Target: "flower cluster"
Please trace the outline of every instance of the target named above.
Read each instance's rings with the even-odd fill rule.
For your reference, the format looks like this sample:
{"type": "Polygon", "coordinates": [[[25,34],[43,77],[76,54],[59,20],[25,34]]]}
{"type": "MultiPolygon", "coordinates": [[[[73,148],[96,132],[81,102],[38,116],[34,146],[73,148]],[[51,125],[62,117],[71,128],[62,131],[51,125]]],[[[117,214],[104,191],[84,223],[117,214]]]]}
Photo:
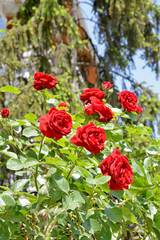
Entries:
{"type": "Polygon", "coordinates": [[[81,99],[86,105],[84,109],[85,113],[85,114],[90,115],[95,117],[93,118],[95,118],[101,122],[110,121],[113,117],[113,113],[110,108],[106,107],[103,101],[101,100],[105,97],[105,93],[99,89],[86,89],[88,90],[84,90],[82,96],[81,94],[81,99]],[[98,118],[97,116],[98,113],[98,118]]]}
{"type": "Polygon", "coordinates": [[[95,97],[91,97],[90,100],[90,104],[87,104],[84,109],[85,110],[85,114],[93,116],[97,113],[99,115],[99,119],[98,119],[100,122],[109,121],[113,118],[113,113],[110,108],[106,107],[104,103],[99,99],[95,97]]]}
{"type": "MultiPolygon", "coordinates": [[[[120,154],[119,150],[115,148],[112,153],[105,158],[100,164],[100,168],[103,175],[108,175],[112,177],[108,183],[110,189],[115,190],[123,190],[123,188],[128,189],[129,185],[133,182],[133,172],[129,163],[128,158],[120,154]]],[[[58,140],[67,135],[71,133],[72,129],[72,119],[69,113],[67,113],[65,109],[59,110],[53,106],[47,114],[38,119],[39,124],[39,128],[44,136],[58,140]]],[[[114,115],[111,109],[105,105],[103,100],[105,97],[105,93],[108,90],[114,85],[109,82],[104,82],[102,86],[105,91],[101,91],[100,89],[96,89],[92,88],[84,90],[80,98],[85,104],[84,111],[86,115],[93,116],[93,120],[94,119],[101,122],[111,121],[113,119],[114,115]]],[[[104,129],[96,126],[93,122],[91,122],[81,127],[78,127],[76,133],[71,137],[70,142],[74,144],[85,148],[92,153],[96,155],[100,153],[104,148],[106,139],[106,135],[104,129]]],[[[137,98],[135,94],[126,90],[119,93],[119,97],[118,100],[124,108],[126,110],[129,112],[135,111],[137,114],[141,113],[143,109],[139,106],[137,106],[137,98]]],[[[34,82],[32,86],[38,91],[46,88],[51,89],[56,87],[57,81],[55,76],[51,76],[40,72],[36,72],[34,76],[34,82]]],[[[1,112],[2,118],[5,118],[9,116],[9,110],[5,108],[1,112]]],[[[68,108],[68,106],[64,101],[57,106],[68,108]]]]}

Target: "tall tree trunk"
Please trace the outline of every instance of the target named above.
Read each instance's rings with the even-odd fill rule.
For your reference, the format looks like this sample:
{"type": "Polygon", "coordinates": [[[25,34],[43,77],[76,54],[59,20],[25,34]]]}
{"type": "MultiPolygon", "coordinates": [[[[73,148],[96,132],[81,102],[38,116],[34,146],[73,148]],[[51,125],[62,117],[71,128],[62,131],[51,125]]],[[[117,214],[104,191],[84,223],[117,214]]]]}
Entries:
{"type": "MultiPolygon", "coordinates": [[[[77,75],[76,69],[77,65],[77,50],[78,49],[74,48],[71,53],[71,62],[72,76],[73,88],[75,91],[78,87],[76,75],[77,75]]],[[[77,0],[72,0],[71,10],[71,14],[75,23],[77,23],[77,10],[78,12],[77,4],[77,0]]]]}

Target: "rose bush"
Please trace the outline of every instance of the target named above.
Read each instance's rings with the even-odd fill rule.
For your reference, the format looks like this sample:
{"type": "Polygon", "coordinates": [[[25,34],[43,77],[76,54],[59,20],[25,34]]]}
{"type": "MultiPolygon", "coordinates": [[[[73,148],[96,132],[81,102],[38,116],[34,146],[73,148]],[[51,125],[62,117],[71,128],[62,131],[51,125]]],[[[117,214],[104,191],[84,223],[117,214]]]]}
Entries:
{"type": "MultiPolygon", "coordinates": [[[[111,91],[106,91],[106,100],[104,92],[99,89],[90,89],[84,90],[80,99],[85,103],[83,107],[78,106],[79,112],[72,115],[64,110],[57,110],[61,103],[60,96],[53,96],[45,90],[41,80],[38,95],[44,95],[43,116],[37,116],[32,113],[25,114],[24,119],[14,119],[3,117],[2,111],[0,115],[0,158],[1,173],[0,200],[0,238],[4,240],[28,240],[32,239],[39,240],[85,240],[92,239],[97,240],[160,239],[159,223],[160,219],[160,191],[159,187],[160,183],[159,171],[160,167],[160,140],[152,138],[152,129],[137,122],[136,115],[143,111],[137,104],[137,98],[134,94],[126,90],[119,94],[119,100],[126,111],[113,107],[106,102],[111,91]]],[[[12,90],[16,89],[15,94],[19,91],[12,86],[12,90]]]]}

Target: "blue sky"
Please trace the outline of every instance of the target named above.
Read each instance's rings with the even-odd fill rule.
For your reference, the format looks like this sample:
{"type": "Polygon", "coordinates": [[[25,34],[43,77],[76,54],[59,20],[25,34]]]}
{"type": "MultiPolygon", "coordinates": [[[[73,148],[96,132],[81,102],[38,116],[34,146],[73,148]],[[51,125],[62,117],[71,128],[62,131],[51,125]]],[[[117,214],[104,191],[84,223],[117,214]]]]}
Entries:
{"type": "MultiPolygon", "coordinates": [[[[132,70],[132,74],[133,74],[132,78],[136,80],[135,81],[139,83],[146,82],[145,86],[150,87],[148,88],[153,89],[154,92],[158,94],[160,100],[160,76],[158,80],[157,81],[155,73],[151,71],[152,70],[148,67],[143,68],[145,64],[145,61],[140,58],[140,50],[135,57],[135,66],[136,68],[132,70]]],[[[97,45],[98,51],[100,54],[103,53],[104,48],[103,46],[98,44],[98,40],[93,32],[94,32],[94,28],[95,24],[92,22],[88,20],[86,20],[86,23],[88,31],[94,45],[97,45]]],[[[92,7],[89,5],[85,3],[90,1],[88,0],[84,1],[86,2],[80,0],[80,5],[84,18],[91,19],[95,20],[95,16],[94,18],[92,11],[91,13],[92,7]]],[[[117,77],[115,84],[118,86],[120,91],[122,90],[121,87],[121,78],[117,77]]],[[[128,88],[129,86],[129,82],[127,86],[128,88]]],[[[160,0],[158,1],[159,3],[160,1],[160,0]]]]}

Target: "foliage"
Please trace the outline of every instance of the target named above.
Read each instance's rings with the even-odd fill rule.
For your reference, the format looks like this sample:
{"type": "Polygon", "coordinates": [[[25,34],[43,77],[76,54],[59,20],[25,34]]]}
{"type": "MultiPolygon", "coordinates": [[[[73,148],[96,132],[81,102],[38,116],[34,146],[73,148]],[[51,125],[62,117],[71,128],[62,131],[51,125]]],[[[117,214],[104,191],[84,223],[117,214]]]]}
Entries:
{"type": "MultiPolygon", "coordinates": [[[[37,70],[54,75],[59,75],[59,86],[57,87],[56,94],[63,96],[63,100],[70,102],[74,111],[75,111],[75,96],[72,90],[72,74],[73,76],[70,56],[73,49],[81,49],[85,46],[80,38],[80,35],[71,15],[66,7],[67,6],[60,5],[57,0],[37,1],[33,1],[27,0],[18,13],[8,24],[8,25],[13,27],[11,29],[7,29],[6,34],[0,41],[0,64],[2,68],[0,79],[0,86],[2,87],[8,84],[14,87],[18,86],[21,92],[17,97],[15,96],[2,93],[0,94],[1,104],[1,109],[7,103],[9,102],[15,110],[12,115],[19,118],[24,115],[29,111],[37,114],[41,114],[41,108],[37,107],[39,103],[43,104],[43,97],[39,96],[32,90],[30,91],[33,80],[33,73],[37,70]],[[25,101],[25,105],[21,104],[25,101]],[[21,109],[17,106],[21,105],[21,109]]],[[[86,83],[81,83],[82,88],[86,83]]]]}
{"type": "Polygon", "coordinates": [[[134,61],[133,57],[136,53],[138,49],[143,51],[142,57],[151,68],[159,75],[159,45],[160,41],[159,37],[160,17],[160,9],[158,4],[156,1],[146,0],[147,1],[142,0],[138,1],[134,0],[130,1],[124,0],[120,1],[116,0],[115,1],[109,0],[99,0],[101,1],[94,0],[93,7],[95,12],[98,18],[99,34],[99,40],[101,44],[105,43],[105,52],[104,57],[110,68],[115,67],[125,70],[129,63],[134,61]]]}
{"type": "MultiPolygon", "coordinates": [[[[105,104],[114,112],[114,117],[111,122],[105,122],[101,123],[91,117],[84,114],[84,110],[79,107],[79,113],[72,115],[73,125],[71,134],[56,141],[51,138],[44,137],[38,128],[39,124],[36,115],[32,113],[27,113],[24,120],[5,118],[0,118],[0,124],[2,128],[2,133],[0,139],[0,152],[4,160],[0,162],[1,166],[5,166],[13,173],[9,175],[13,180],[13,184],[9,185],[7,177],[3,182],[7,184],[0,187],[0,235],[4,240],[15,239],[64,239],[78,239],[85,240],[89,239],[106,240],[127,239],[137,237],[140,239],[160,239],[159,225],[160,219],[159,211],[160,201],[160,188],[159,190],[160,178],[159,174],[160,166],[160,140],[151,138],[152,129],[139,123],[135,126],[134,121],[137,116],[133,113],[127,113],[118,108],[114,108],[106,102],[105,104]],[[133,171],[133,182],[128,190],[120,191],[116,191],[110,190],[108,186],[109,176],[103,176],[100,170],[100,162],[109,155],[116,146],[120,150],[121,154],[128,157],[133,171]],[[69,141],[76,132],[77,127],[81,127],[89,122],[92,122],[99,127],[103,128],[106,134],[106,141],[104,150],[100,153],[96,155],[92,154],[83,147],[78,147],[69,141]],[[18,180],[14,181],[14,175],[18,176],[18,180]]],[[[57,107],[59,102],[54,102],[54,96],[49,95],[48,99],[47,110],[53,105],[57,107]]]]}

